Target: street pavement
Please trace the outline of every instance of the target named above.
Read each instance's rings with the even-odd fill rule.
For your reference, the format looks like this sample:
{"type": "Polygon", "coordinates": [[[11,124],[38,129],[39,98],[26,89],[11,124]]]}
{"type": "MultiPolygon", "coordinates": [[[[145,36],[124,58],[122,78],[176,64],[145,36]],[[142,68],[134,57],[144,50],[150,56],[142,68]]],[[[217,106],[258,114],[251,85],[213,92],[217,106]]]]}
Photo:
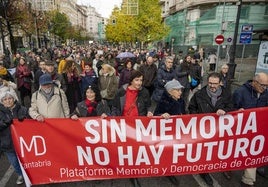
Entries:
{"type": "MultiPolygon", "coordinates": [[[[179,185],[174,185],[169,181],[167,177],[159,177],[139,178],[139,181],[142,187],[173,187],[177,186],[184,187],[208,187],[199,175],[181,175],[176,177],[179,182],[179,185]]],[[[112,180],[84,181],[80,182],[64,183],[60,183],[41,185],[37,185],[40,187],[77,187],[133,187],[129,179],[114,179],[112,180]]],[[[243,61],[238,60],[236,69],[235,78],[233,85],[233,89],[237,88],[238,86],[242,84],[247,80],[252,78],[254,74],[255,70],[256,60],[254,65],[254,59],[247,60],[243,61]]],[[[0,162],[0,187],[13,187],[17,186],[16,181],[17,176],[13,169],[10,165],[5,155],[1,155],[0,162]]],[[[236,171],[232,171],[232,178],[228,180],[223,175],[221,172],[215,173],[210,174],[213,179],[214,183],[213,187],[240,187],[240,182],[243,171],[238,170],[236,171]]],[[[268,179],[257,175],[257,179],[254,187],[268,187],[268,179]]],[[[223,60],[219,65],[219,66],[224,63],[223,60]]],[[[25,184],[19,185],[23,187],[26,185],[25,184]]],[[[205,76],[207,72],[203,75],[205,76]]]]}

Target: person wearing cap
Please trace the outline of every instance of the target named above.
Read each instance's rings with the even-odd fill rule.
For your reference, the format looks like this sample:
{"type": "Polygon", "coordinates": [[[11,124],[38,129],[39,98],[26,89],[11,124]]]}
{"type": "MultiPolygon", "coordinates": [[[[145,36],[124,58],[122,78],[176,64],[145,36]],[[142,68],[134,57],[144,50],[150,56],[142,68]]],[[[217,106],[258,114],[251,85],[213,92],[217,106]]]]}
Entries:
{"type": "Polygon", "coordinates": [[[21,105],[17,100],[17,98],[14,92],[6,91],[7,92],[2,92],[0,95],[0,150],[4,152],[12,166],[13,166],[18,176],[16,183],[18,185],[23,183],[24,182],[20,165],[14,148],[10,130],[10,125],[12,124],[13,120],[13,119],[17,119],[22,122],[25,118],[29,118],[27,108],[21,105]]]}
{"type": "Polygon", "coordinates": [[[157,104],[156,108],[153,115],[160,116],[160,115],[165,118],[169,118],[171,114],[172,115],[178,115],[185,114],[185,105],[184,101],[181,97],[183,92],[183,87],[178,80],[173,79],[173,80],[167,82],[164,87],[165,87],[165,90],[162,96],[160,101],[157,104]]]}
{"type": "MultiPolygon", "coordinates": [[[[221,85],[221,77],[219,73],[214,72],[210,74],[209,73],[207,80],[208,84],[196,92],[190,100],[188,109],[190,114],[211,113],[215,113],[219,116],[224,115],[228,112],[232,111],[233,109],[232,97],[231,93],[222,86],[221,85]]],[[[207,173],[204,173],[200,174],[201,178],[205,181],[207,185],[212,186],[213,184],[213,180],[209,174],[207,173]]]]}
{"type": "Polygon", "coordinates": [[[56,69],[56,65],[55,62],[54,62],[50,60],[45,60],[45,63],[46,73],[50,74],[52,79],[55,84],[56,85],[60,88],[64,90],[62,91],[66,91],[67,89],[66,84],[62,75],[63,74],[58,73],[56,69]]]}
{"type": "MultiPolygon", "coordinates": [[[[166,119],[170,118],[171,115],[181,115],[186,113],[185,110],[185,104],[183,99],[181,98],[183,90],[184,87],[182,86],[178,80],[172,79],[174,80],[168,81],[165,85],[165,90],[159,102],[157,102],[156,108],[154,112],[154,116],[160,116],[166,119]]],[[[176,185],[180,184],[175,176],[167,176],[167,177],[172,184],[176,185]]]]}
{"type": "Polygon", "coordinates": [[[40,89],[33,93],[31,101],[31,105],[29,109],[29,115],[34,119],[38,121],[42,122],[47,118],[69,118],[70,114],[70,112],[66,96],[64,92],[64,91],[54,84],[50,74],[43,74],[39,79],[40,89]]]}

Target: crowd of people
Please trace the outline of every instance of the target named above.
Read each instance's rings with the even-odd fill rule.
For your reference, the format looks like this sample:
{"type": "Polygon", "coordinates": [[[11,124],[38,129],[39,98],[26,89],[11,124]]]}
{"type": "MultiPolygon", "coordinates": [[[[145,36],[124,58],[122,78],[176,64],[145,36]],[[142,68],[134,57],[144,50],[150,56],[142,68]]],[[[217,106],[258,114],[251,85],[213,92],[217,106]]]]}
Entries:
{"type": "MultiPolygon", "coordinates": [[[[235,91],[231,90],[231,80],[228,75],[228,64],[222,65],[220,71],[216,72],[214,65],[210,65],[208,73],[207,84],[203,84],[203,75],[205,71],[200,63],[205,63],[203,53],[196,53],[183,55],[180,51],[178,55],[169,54],[165,51],[129,50],[121,50],[102,46],[79,46],[48,49],[44,48],[38,50],[15,54],[10,61],[2,55],[0,62],[0,137],[1,149],[7,156],[18,175],[17,184],[23,184],[22,173],[13,146],[9,127],[14,119],[21,121],[27,118],[42,122],[47,118],[69,118],[76,120],[80,117],[99,116],[103,118],[110,116],[161,116],[166,119],[173,115],[208,113],[215,113],[219,115],[224,115],[230,111],[267,106],[268,94],[268,75],[264,73],[259,73],[235,91]],[[116,58],[118,54],[126,51],[130,51],[137,57],[116,58]]],[[[264,175],[265,168],[258,169],[250,168],[245,170],[240,186],[253,186],[256,178],[256,170],[264,175]]],[[[208,173],[199,174],[208,185],[213,185],[213,180],[208,173]]],[[[140,186],[139,179],[135,178],[130,180],[135,187],[140,186]]],[[[168,179],[174,184],[179,184],[175,177],[169,176],[168,179]]],[[[231,172],[224,172],[225,177],[231,179],[231,172]]],[[[217,59],[211,56],[210,64],[217,59]]]]}

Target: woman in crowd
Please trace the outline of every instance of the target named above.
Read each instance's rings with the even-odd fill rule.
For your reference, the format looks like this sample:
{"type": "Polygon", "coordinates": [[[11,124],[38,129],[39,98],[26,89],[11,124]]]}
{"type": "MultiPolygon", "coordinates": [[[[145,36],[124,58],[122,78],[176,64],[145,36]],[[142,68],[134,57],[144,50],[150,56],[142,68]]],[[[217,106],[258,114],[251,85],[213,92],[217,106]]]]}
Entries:
{"type": "Polygon", "coordinates": [[[64,81],[66,85],[66,95],[70,110],[70,113],[72,113],[76,107],[78,102],[79,102],[82,100],[81,93],[79,85],[81,80],[77,67],[76,68],[74,60],[68,59],[70,60],[67,60],[63,70],[63,74],[62,75],[64,79],[64,81]]]}
{"type": "MultiPolygon", "coordinates": [[[[112,109],[112,115],[115,116],[153,116],[153,113],[149,111],[151,104],[150,96],[148,91],[146,88],[142,87],[143,74],[139,71],[133,70],[128,84],[123,85],[117,92],[112,109]]],[[[137,178],[134,178],[130,179],[134,187],[139,187],[141,186],[137,178]]]]}
{"type": "Polygon", "coordinates": [[[15,89],[16,91],[17,86],[14,82],[10,81],[8,81],[4,79],[0,76],[0,94],[4,93],[8,91],[12,93],[13,93],[16,98],[14,99],[18,100],[18,98],[15,89]]]}
{"type": "MultiPolygon", "coordinates": [[[[181,97],[182,95],[182,91],[183,87],[178,80],[171,80],[165,84],[165,90],[162,96],[160,101],[158,102],[155,110],[154,113],[155,116],[160,116],[166,119],[170,118],[171,115],[181,115],[186,113],[185,110],[185,105],[184,101],[181,97]]],[[[176,177],[174,176],[167,176],[171,183],[175,185],[178,185],[179,183],[176,177]]]]}
{"type": "Polygon", "coordinates": [[[129,82],[129,80],[131,73],[133,70],[133,64],[131,59],[129,58],[128,57],[125,61],[125,66],[123,70],[121,71],[119,79],[119,88],[123,85],[129,82]]]}
{"type": "Polygon", "coordinates": [[[97,82],[98,78],[93,68],[92,67],[92,62],[88,61],[90,62],[84,62],[84,67],[83,71],[80,75],[81,79],[81,93],[83,98],[84,98],[83,94],[87,88],[93,84],[97,84],[97,82]]]}
{"type": "Polygon", "coordinates": [[[84,93],[86,93],[84,95],[85,99],[77,104],[77,106],[73,113],[71,115],[71,119],[77,120],[80,116],[81,117],[100,116],[104,118],[108,116],[110,113],[110,109],[106,101],[104,100],[102,100],[98,86],[94,84],[93,84],[87,88],[84,93]]]}
{"type": "Polygon", "coordinates": [[[114,68],[110,65],[106,64],[104,64],[103,63],[102,68],[99,72],[99,76],[98,85],[99,86],[102,98],[106,100],[107,101],[109,106],[111,107],[112,105],[113,100],[116,94],[118,87],[118,79],[115,74],[116,73],[114,68]]]}
{"type": "Polygon", "coordinates": [[[25,105],[24,99],[28,96],[31,100],[31,88],[32,74],[30,69],[28,65],[27,65],[24,57],[20,57],[19,63],[16,68],[16,71],[15,76],[17,79],[17,83],[18,89],[20,93],[20,98],[22,105],[26,106],[25,105]]]}
{"type": "Polygon", "coordinates": [[[0,150],[4,152],[6,155],[9,161],[14,168],[18,176],[16,183],[18,185],[23,183],[24,182],[21,169],[14,148],[13,144],[10,130],[10,126],[12,123],[13,119],[17,119],[20,121],[24,120],[23,119],[28,117],[28,113],[27,108],[18,103],[16,95],[11,92],[7,91],[0,94],[0,150]]]}

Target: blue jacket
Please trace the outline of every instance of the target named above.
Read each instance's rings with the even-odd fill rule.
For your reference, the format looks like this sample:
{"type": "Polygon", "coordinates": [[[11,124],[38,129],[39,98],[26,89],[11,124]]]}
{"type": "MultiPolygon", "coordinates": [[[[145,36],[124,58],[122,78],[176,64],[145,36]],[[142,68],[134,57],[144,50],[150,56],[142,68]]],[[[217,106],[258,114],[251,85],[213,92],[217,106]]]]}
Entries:
{"type": "Polygon", "coordinates": [[[259,107],[263,107],[268,106],[268,91],[266,90],[258,97],[257,93],[254,89],[251,84],[252,80],[249,80],[240,87],[234,91],[233,96],[233,101],[235,110],[236,109],[242,108],[246,109],[259,107]]]}

